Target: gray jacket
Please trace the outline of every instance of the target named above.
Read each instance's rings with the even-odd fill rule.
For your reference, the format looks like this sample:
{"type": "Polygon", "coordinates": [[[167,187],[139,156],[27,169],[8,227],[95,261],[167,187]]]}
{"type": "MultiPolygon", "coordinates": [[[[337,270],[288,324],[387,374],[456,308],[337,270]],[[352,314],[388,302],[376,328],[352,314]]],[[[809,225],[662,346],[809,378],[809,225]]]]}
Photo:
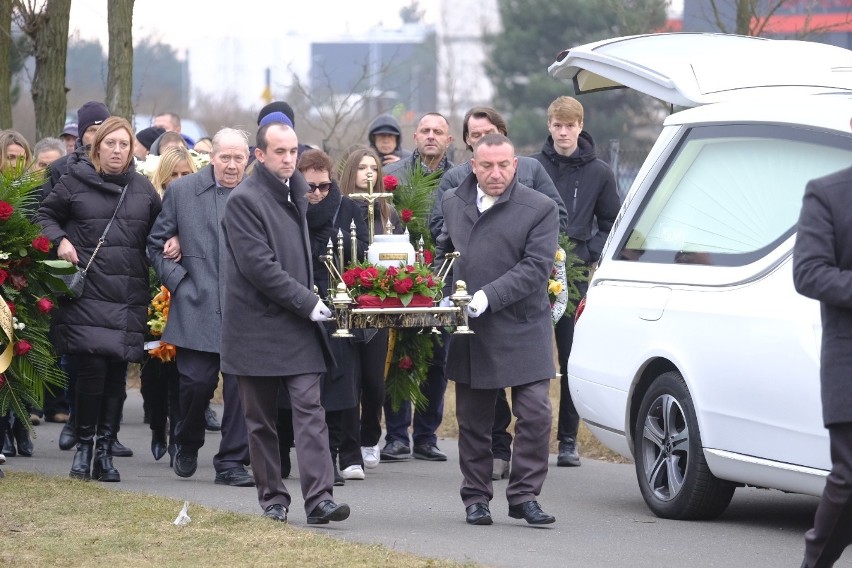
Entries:
{"type": "Polygon", "coordinates": [[[219,353],[221,340],[223,282],[220,276],[220,267],[226,254],[221,223],[230,190],[216,186],[212,164],[196,173],[176,180],[168,186],[163,203],[163,208],[148,238],[148,256],[160,280],[170,291],[172,295],[168,321],[162,339],[176,346],[206,352],[219,353]],[[178,263],[163,257],[164,242],[175,235],[179,235],[182,257],[178,263]]]}
{"type": "Polygon", "coordinates": [[[554,201],[514,180],[492,207],[480,215],[476,205],[476,178],[471,173],[460,186],[446,192],[443,201],[447,214],[437,244],[437,259],[444,253],[456,250],[461,253],[453,268],[452,280],[465,280],[470,295],[483,290],[488,300],[488,308],[480,317],[469,319],[474,335],[455,335],[449,343],[446,370],[447,378],[477,389],[493,389],[521,385],[552,378],[556,375],[553,353],[553,333],[547,289],[548,278],[554,262],[558,236],[558,212],[554,201]]]}
{"type": "MultiPolygon", "coordinates": [[[[537,191],[554,200],[558,207],[559,225],[561,233],[567,233],[569,218],[564,202],[549,175],[538,161],[530,157],[519,156],[516,174],[517,180],[520,184],[537,191]]],[[[429,226],[433,239],[436,240],[441,231],[444,218],[441,202],[443,194],[450,188],[458,187],[472,171],[472,164],[469,160],[450,169],[443,175],[434,200],[429,220],[429,226]]]]}

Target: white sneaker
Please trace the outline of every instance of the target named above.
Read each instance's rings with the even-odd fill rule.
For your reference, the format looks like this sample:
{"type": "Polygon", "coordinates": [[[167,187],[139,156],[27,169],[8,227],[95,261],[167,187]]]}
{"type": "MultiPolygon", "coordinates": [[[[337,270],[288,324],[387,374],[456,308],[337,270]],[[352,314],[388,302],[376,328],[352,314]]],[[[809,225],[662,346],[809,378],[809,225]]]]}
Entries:
{"type": "Polygon", "coordinates": [[[340,472],[343,478],[349,480],[365,480],[365,474],[363,468],[359,465],[353,465],[344,469],[340,472]]]}
{"type": "Polygon", "coordinates": [[[372,469],[378,467],[380,460],[380,454],[379,445],[369,447],[361,447],[362,458],[364,462],[364,466],[369,469],[372,469]]]}
{"type": "Polygon", "coordinates": [[[5,455],[2,453],[0,453],[0,464],[4,464],[6,461],[5,455]]]}

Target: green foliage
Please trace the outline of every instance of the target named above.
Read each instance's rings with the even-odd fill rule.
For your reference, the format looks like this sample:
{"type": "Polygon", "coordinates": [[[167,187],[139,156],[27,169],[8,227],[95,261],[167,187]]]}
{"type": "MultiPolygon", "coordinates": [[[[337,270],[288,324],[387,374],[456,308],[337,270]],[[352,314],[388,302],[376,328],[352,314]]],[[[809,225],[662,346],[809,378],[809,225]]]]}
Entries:
{"type": "MultiPolygon", "coordinates": [[[[572,86],[548,76],[547,69],[561,51],[576,45],[623,35],[651,32],[661,28],[665,22],[665,0],[497,0],[504,31],[486,39],[491,55],[486,61],[486,70],[496,89],[495,107],[510,116],[510,135],[517,146],[538,146],[546,136],[546,108],[558,96],[572,93],[572,86]]],[[[587,128],[597,141],[622,137],[632,129],[626,127],[631,110],[638,111],[639,103],[637,97],[622,90],[608,93],[598,93],[577,97],[585,107],[587,128]]]]}
{"type": "Polygon", "coordinates": [[[390,329],[389,350],[391,354],[388,360],[385,387],[394,412],[398,410],[402,402],[410,400],[416,409],[423,410],[428,402],[420,388],[423,382],[427,379],[429,366],[433,356],[433,341],[441,342],[440,335],[431,333],[429,329],[404,329],[390,329]]]}
{"type": "MultiPolygon", "coordinates": [[[[393,204],[400,215],[403,223],[409,232],[410,240],[416,251],[422,236],[424,243],[424,250],[433,251],[434,247],[428,225],[429,216],[434,199],[434,195],[439,185],[442,172],[425,173],[419,166],[410,170],[408,182],[397,186],[393,191],[393,204]]],[[[386,176],[384,185],[387,191],[388,185],[387,178],[392,176],[386,176]]]]}

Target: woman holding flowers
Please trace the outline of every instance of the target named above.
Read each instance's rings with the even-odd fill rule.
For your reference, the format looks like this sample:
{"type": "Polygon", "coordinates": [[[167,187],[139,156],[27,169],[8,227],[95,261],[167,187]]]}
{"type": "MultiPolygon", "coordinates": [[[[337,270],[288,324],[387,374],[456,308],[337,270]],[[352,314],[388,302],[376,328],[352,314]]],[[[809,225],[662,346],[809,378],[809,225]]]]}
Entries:
{"type": "Polygon", "coordinates": [[[148,270],[145,251],[146,238],[161,208],[160,200],[149,181],[133,168],[133,134],[130,124],[122,117],[110,117],[101,124],[88,154],[73,154],[68,161],[69,172],[62,177],[42,203],[36,219],[56,249],[59,258],[85,267],[98,251],[87,272],[85,286],[79,298],[61,300],[54,324],[53,339],[59,353],[69,355],[70,364],[76,374],[75,426],[77,447],[70,474],[71,478],[120,482],[120,475],[112,462],[112,447],[117,435],[124,400],[127,363],[142,361],[149,295],[148,270]],[[97,433],[97,451],[93,465],[91,461],[97,433]]]}
{"type": "MultiPolygon", "coordinates": [[[[160,460],[168,451],[173,457],[174,451],[174,431],[179,403],[178,378],[177,366],[171,356],[175,349],[162,346],[146,360],[141,369],[141,393],[145,410],[149,418],[152,435],[151,450],[154,460],[160,460]],[[166,429],[167,421],[169,426],[169,437],[167,442],[166,429]]],[[[151,182],[161,199],[172,181],[196,172],[197,168],[192,156],[185,147],[177,146],[169,149],[159,157],[156,168],[151,176],[151,182]]],[[[165,250],[175,259],[179,259],[180,253],[178,237],[173,237],[166,242],[165,250]]],[[[158,281],[156,298],[161,296],[163,289],[158,281]]],[[[161,329],[153,335],[163,335],[161,329]]]]}
{"type": "MultiPolygon", "coordinates": [[[[349,438],[341,448],[342,455],[358,438],[364,465],[368,468],[376,468],[379,463],[379,443],[381,436],[381,425],[382,409],[385,397],[385,363],[388,347],[388,330],[379,330],[369,342],[359,344],[361,364],[361,406],[360,425],[357,420],[343,431],[349,438]]],[[[382,163],[377,154],[371,149],[361,147],[351,152],[347,158],[340,177],[340,189],[344,196],[367,192],[371,182],[374,192],[386,192],[383,178],[382,163]]],[[[394,207],[384,199],[375,201],[374,234],[384,234],[389,221],[393,225],[395,234],[403,234],[404,228],[394,207]]],[[[348,472],[343,470],[344,477],[363,478],[364,472],[359,466],[348,472]]],[[[358,201],[364,220],[368,220],[368,204],[364,201],[358,201]]]]}

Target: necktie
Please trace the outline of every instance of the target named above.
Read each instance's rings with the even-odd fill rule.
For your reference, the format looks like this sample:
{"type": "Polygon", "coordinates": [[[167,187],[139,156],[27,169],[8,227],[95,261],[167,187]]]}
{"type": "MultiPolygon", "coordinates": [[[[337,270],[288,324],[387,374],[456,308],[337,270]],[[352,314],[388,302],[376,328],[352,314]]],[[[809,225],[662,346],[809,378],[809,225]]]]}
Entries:
{"type": "Polygon", "coordinates": [[[480,212],[483,212],[489,209],[496,201],[498,197],[485,194],[482,197],[480,203],[480,212]]]}

